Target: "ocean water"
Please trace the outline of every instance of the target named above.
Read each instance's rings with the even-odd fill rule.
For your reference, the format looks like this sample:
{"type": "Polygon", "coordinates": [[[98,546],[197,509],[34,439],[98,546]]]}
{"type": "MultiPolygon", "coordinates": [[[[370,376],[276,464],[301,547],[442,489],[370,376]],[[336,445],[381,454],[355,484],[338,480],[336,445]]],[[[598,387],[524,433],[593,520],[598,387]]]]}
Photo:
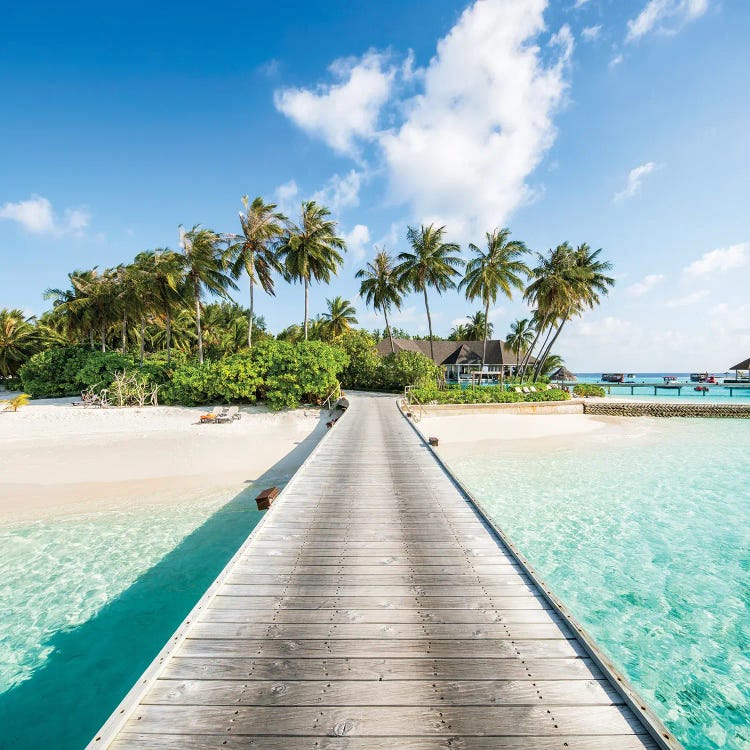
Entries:
{"type": "MultiPolygon", "coordinates": [[[[636,387],[632,395],[629,388],[612,385],[610,392],[610,396],[624,399],[672,401],[677,399],[681,402],[688,401],[702,403],[750,403],[750,387],[731,391],[721,384],[702,384],[690,382],[690,373],[633,373],[634,377],[626,379],[639,384],[647,384],[653,387],[636,387]],[[675,377],[679,383],[684,386],[679,392],[675,390],[658,389],[655,394],[653,385],[663,385],[665,376],[675,377]],[[698,392],[694,390],[697,385],[707,385],[708,391],[698,392]]],[[[600,383],[602,373],[576,373],[578,382],[585,383],[600,383]]],[[[715,373],[716,378],[734,377],[734,373],[715,373]]]]}
{"type": "Polygon", "coordinates": [[[688,750],[723,748],[733,750],[750,748],[750,493],[746,482],[750,472],[750,420],[633,419],[598,432],[548,444],[541,451],[525,440],[503,448],[480,447],[447,459],[451,467],[564,602],[688,750]]]}
{"type": "Polygon", "coordinates": [[[0,748],[78,749],[86,745],[260,519],[250,487],[242,492],[216,492],[180,504],[154,505],[0,528],[0,748]]]}

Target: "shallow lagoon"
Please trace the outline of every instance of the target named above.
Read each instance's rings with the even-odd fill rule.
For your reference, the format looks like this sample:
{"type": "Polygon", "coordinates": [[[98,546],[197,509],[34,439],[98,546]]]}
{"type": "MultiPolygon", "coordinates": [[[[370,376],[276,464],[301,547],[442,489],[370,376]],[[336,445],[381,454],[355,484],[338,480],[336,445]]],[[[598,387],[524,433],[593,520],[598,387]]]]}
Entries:
{"type": "Polygon", "coordinates": [[[742,420],[628,420],[616,433],[606,430],[541,444],[524,441],[465,446],[453,455],[446,450],[448,463],[615,662],[687,748],[747,748],[750,744],[750,510],[750,422],[742,420]]]}
{"type": "Polygon", "coordinates": [[[250,488],[241,493],[210,494],[187,503],[137,507],[130,511],[108,512],[0,528],[0,747],[78,749],[86,745],[259,520],[250,488]]]}

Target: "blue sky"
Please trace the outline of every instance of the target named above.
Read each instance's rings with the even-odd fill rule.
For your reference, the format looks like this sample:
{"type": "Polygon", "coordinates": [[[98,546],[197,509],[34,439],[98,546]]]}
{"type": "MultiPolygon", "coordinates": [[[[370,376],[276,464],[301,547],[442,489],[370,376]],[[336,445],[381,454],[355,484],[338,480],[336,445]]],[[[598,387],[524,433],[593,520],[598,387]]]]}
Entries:
{"type": "MultiPolygon", "coordinates": [[[[382,244],[395,254],[403,249],[406,225],[439,220],[464,248],[493,226],[506,225],[533,250],[543,251],[565,240],[600,247],[615,265],[617,287],[598,309],[570,325],[556,347],[573,370],[723,369],[750,354],[750,227],[748,201],[750,100],[748,95],[750,4],[736,0],[505,0],[352,3],[329,0],[321,3],[138,3],[14,4],[4,9],[0,33],[0,305],[41,313],[45,287],[65,285],[68,270],[128,261],[142,249],[177,245],[177,225],[199,223],[223,231],[236,231],[242,194],[278,200],[293,216],[301,199],[315,197],[333,208],[351,248],[339,277],[330,287],[313,288],[311,311],[323,311],[326,298],[339,293],[355,301],[362,325],[380,327],[382,322],[357,299],[354,273],[382,244]]],[[[279,283],[277,299],[259,298],[258,307],[274,332],[302,318],[302,289],[279,283]]],[[[443,334],[476,307],[452,292],[432,300],[436,330],[443,334]]],[[[491,315],[499,336],[527,309],[519,299],[500,302],[491,315]]],[[[420,298],[412,294],[395,322],[416,332],[427,325],[420,298]]]]}

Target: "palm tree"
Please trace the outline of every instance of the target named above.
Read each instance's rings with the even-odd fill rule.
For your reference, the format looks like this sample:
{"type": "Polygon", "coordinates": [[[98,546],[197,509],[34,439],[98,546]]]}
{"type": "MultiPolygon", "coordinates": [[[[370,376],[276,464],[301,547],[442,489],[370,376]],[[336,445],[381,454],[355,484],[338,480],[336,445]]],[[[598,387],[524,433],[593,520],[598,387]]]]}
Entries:
{"type": "Polygon", "coordinates": [[[480,310],[468,316],[468,321],[465,327],[466,338],[469,340],[478,340],[482,339],[486,340],[492,334],[494,327],[493,323],[486,321],[485,313],[480,310]]]}
{"type": "Polygon", "coordinates": [[[185,303],[185,258],[180,254],[167,248],[159,248],[152,251],[147,251],[137,254],[134,264],[140,277],[139,286],[144,297],[144,309],[141,319],[140,334],[141,362],[143,362],[145,343],[145,311],[163,317],[165,322],[165,332],[164,341],[167,354],[167,364],[171,363],[172,329],[172,321],[175,310],[185,303]]]}
{"type": "Polygon", "coordinates": [[[327,300],[328,310],[322,316],[327,333],[332,337],[337,337],[351,330],[352,326],[357,324],[356,311],[351,302],[339,296],[327,300]]]}
{"type": "Polygon", "coordinates": [[[244,211],[239,213],[242,230],[242,239],[228,249],[233,260],[231,268],[232,275],[237,279],[244,269],[248,276],[250,300],[248,332],[248,347],[252,347],[252,333],[254,317],[254,287],[257,282],[267,294],[275,295],[272,271],[280,271],[281,267],[277,255],[277,248],[282,237],[287,217],[276,211],[276,204],[266,204],[261,197],[257,197],[250,203],[247,195],[242,200],[244,211]]]}
{"type": "MultiPolygon", "coordinates": [[[[475,256],[467,263],[465,276],[458,288],[465,290],[467,300],[481,299],[484,304],[484,317],[488,320],[490,304],[495,304],[499,291],[510,299],[513,287],[522,291],[524,287],[522,276],[529,276],[528,266],[520,259],[528,252],[524,242],[509,239],[511,233],[508,228],[500,228],[486,233],[486,251],[471,243],[468,248],[475,256]]],[[[487,332],[486,328],[483,338],[482,369],[485,367],[487,332]]]]}
{"type": "Polygon", "coordinates": [[[455,288],[454,278],[464,263],[456,253],[460,252],[458,244],[444,242],[445,226],[437,227],[433,224],[426,227],[422,225],[419,229],[407,227],[407,239],[411,246],[411,252],[401,252],[397,258],[400,262],[395,271],[400,287],[423,293],[428,322],[431,357],[434,361],[433,335],[432,324],[427,291],[428,287],[433,287],[439,294],[450,288],[455,288]]]}
{"type": "Polygon", "coordinates": [[[228,256],[226,252],[222,252],[219,245],[220,239],[216,233],[196,225],[189,231],[185,233],[180,225],[181,243],[185,258],[186,277],[194,299],[198,354],[199,364],[204,362],[201,322],[201,302],[203,292],[209,292],[225,298],[228,298],[227,289],[237,289],[237,286],[227,273],[228,267],[228,256]]]}
{"type": "Polygon", "coordinates": [[[510,332],[506,339],[506,344],[510,350],[516,355],[516,368],[515,373],[518,374],[521,354],[525,354],[528,350],[534,338],[534,327],[529,319],[525,318],[515,320],[511,325],[510,332]]]}
{"type": "Polygon", "coordinates": [[[538,358],[534,374],[535,379],[539,376],[566,322],[572,318],[580,315],[587,309],[592,309],[600,303],[600,295],[607,295],[615,280],[606,274],[612,267],[611,262],[600,260],[601,248],[593,252],[588,244],[584,243],[573,250],[568,246],[558,269],[558,276],[554,279],[555,285],[551,294],[545,299],[549,305],[550,332],[538,358]],[[550,336],[553,329],[555,334],[550,336]]]}
{"type": "Polygon", "coordinates": [[[466,324],[457,323],[451,330],[449,335],[448,340],[455,341],[462,341],[470,339],[469,332],[469,326],[466,324]]]}
{"type": "Polygon", "coordinates": [[[387,335],[390,341],[392,353],[396,353],[392,333],[388,319],[388,310],[393,306],[400,310],[403,301],[402,288],[394,269],[392,257],[384,250],[379,250],[376,255],[373,262],[368,262],[365,268],[358,270],[355,277],[361,280],[359,293],[364,299],[366,304],[382,311],[384,315],[387,335]]]}
{"type": "Polygon", "coordinates": [[[114,269],[113,276],[115,303],[121,317],[121,345],[122,353],[126,354],[128,319],[142,317],[145,309],[145,290],[140,271],[133,263],[132,265],[121,265],[114,269]]]}
{"type": "Polygon", "coordinates": [[[299,226],[291,226],[279,250],[279,256],[284,262],[284,267],[287,278],[304,284],[304,339],[308,340],[309,316],[309,287],[312,280],[329,283],[332,275],[336,275],[339,267],[344,261],[339,251],[346,251],[345,241],[336,235],[336,222],[328,218],[331,212],[325,207],[319,205],[314,201],[304,201],[301,208],[301,221],[299,226]]]}
{"type": "Polygon", "coordinates": [[[33,317],[26,317],[20,309],[0,309],[0,377],[15,377],[20,366],[39,350],[39,342],[33,317]]]}
{"type": "Polygon", "coordinates": [[[90,348],[95,349],[94,336],[96,325],[95,312],[91,305],[87,304],[88,296],[87,289],[92,285],[97,274],[96,269],[82,271],[78,270],[68,273],[70,284],[70,289],[53,288],[45,290],[43,298],[53,300],[53,315],[60,323],[60,327],[71,337],[88,337],[90,348]]]}

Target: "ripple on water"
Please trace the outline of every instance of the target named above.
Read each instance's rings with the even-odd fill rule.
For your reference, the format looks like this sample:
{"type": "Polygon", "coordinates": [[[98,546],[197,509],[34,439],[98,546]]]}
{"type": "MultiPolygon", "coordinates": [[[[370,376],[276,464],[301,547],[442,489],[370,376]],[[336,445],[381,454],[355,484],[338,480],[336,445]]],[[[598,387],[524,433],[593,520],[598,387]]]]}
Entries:
{"type": "Polygon", "coordinates": [[[750,423],[741,420],[635,420],[625,425],[621,440],[594,434],[575,437],[575,445],[536,453],[514,448],[487,449],[451,459],[449,463],[557,593],[688,749],[750,747],[750,498],[745,484],[750,471],[750,423]]]}

